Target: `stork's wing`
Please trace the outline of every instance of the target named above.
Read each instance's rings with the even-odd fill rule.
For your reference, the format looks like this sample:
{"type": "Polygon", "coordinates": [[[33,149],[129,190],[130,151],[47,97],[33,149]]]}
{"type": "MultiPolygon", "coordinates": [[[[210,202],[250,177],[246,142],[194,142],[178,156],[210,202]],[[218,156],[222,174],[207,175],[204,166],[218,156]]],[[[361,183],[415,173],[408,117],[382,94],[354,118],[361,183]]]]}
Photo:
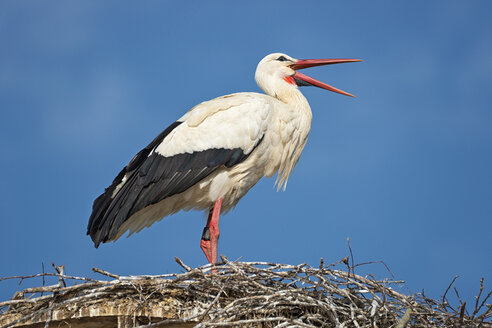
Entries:
{"type": "Polygon", "coordinates": [[[166,198],[183,192],[203,179],[222,166],[231,167],[245,160],[260,143],[265,132],[270,107],[267,101],[259,101],[246,94],[237,94],[220,98],[200,104],[166,129],[146,147],[140,151],[118,175],[110,186],[94,201],[92,214],[89,220],[87,234],[89,234],[97,247],[101,243],[115,238],[121,225],[134,214],[148,206],[157,203],[166,198]]]}

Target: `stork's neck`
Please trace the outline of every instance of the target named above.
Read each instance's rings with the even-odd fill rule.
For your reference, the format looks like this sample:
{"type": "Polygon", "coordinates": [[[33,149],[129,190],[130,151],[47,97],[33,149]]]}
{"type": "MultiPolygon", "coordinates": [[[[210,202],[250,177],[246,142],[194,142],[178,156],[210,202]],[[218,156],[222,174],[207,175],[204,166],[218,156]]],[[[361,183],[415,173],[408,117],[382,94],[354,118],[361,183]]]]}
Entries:
{"type": "Polygon", "coordinates": [[[255,79],[259,87],[267,94],[290,106],[304,109],[310,112],[310,108],[306,99],[294,83],[294,79],[291,77],[292,82],[290,82],[288,77],[284,74],[272,72],[268,73],[262,65],[261,67],[261,61],[255,73],[255,79]]]}
{"type": "Polygon", "coordinates": [[[276,98],[287,106],[278,106],[278,118],[280,130],[278,132],[282,141],[280,144],[282,156],[279,158],[278,167],[278,174],[277,181],[279,190],[282,186],[285,190],[286,183],[290,174],[293,170],[298,160],[305,145],[311,128],[312,114],[309,104],[307,100],[297,87],[293,86],[290,90],[282,89],[278,89],[286,92],[278,92],[271,96],[276,98]]]}
{"type": "Polygon", "coordinates": [[[283,77],[273,75],[263,74],[261,70],[257,70],[255,77],[258,86],[268,95],[277,99],[286,105],[282,111],[290,112],[286,115],[291,115],[300,124],[303,135],[299,137],[305,141],[310,130],[312,117],[312,113],[309,104],[307,100],[295,84],[289,83],[289,81],[283,77]]]}
{"type": "Polygon", "coordinates": [[[311,113],[310,107],[308,101],[300,91],[297,86],[288,83],[284,81],[274,81],[277,83],[263,83],[266,82],[274,82],[272,81],[264,81],[261,79],[257,79],[257,82],[261,89],[267,94],[273,97],[290,106],[297,108],[298,110],[305,111],[311,113]]]}
{"type": "Polygon", "coordinates": [[[276,90],[274,95],[270,95],[291,106],[302,108],[310,109],[309,103],[305,97],[296,86],[289,86],[284,88],[280,88],[276,90]]]}

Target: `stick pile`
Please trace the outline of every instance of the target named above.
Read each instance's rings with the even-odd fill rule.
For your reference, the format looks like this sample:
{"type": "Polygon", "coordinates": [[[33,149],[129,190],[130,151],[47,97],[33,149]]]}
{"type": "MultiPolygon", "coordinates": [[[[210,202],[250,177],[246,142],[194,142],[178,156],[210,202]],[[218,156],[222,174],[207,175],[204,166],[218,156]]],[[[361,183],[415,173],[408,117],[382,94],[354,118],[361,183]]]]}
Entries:
{"type": "Polygon", "coordinates": [[[492,293],[483,294],[483,279],[473,310],[469,312],[464,302],[455,307],[451,306],[446,297],[453,281],[441,300],[429,299],[422,294],[407,296],[396,291],[390,286],[404,282],[390,280],[378,281],[372,277],[364,277],[354,274],[346,258],[334,264],[324,265],[323,260],[317,268],[306,264],[292,265],[261,262],[233,262],[222,256],[222,262],[213,267],[208,265],[192,269],[177,259],[175,260],[185,269],[184,273],[153,276],[119,276],[96,268],[92,270],[112,279],[98,280],[65,275],[62,267],[56,267],[56,273],[45,273],[33,276],[9,277],[0,280],[16,278],[24,279],[42,276],[57,276],[59,284],[25,289],[9,301],[0,302],[0,327],[11,327],[42,318],[47,328],[54,312],[62,310],[73,316],[88,307],[103,303],[124,304],[133,320],[131,327],[165,327],[169,324],[187,324],[192,327],[395,327],[492,327],[492,305],[485,304],[492,293]],[[344,263],[348,269],[334,269],[344,263]],[[153,315],[158,308],[161,315],[153,315]]]}

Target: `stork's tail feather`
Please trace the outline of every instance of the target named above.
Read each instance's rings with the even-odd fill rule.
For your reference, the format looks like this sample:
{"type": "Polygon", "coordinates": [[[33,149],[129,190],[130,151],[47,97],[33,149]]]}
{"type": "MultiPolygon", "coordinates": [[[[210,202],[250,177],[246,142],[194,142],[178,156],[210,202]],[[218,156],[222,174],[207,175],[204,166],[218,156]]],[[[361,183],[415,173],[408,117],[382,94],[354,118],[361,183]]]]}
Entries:
{"type": "Polygon", "coordinates": [[[92,213],[90,217],[87,229],[87,235],[89,235],[93,241],[96,248],[97,248],[102,241],[103,243],[108,241],[108,235],[101,233],[104,231],[100,229],[102,229],[104,224],[104,217],[107,211],[110,206],[113,199],[113,194],[117,186],[121,182],[127,171],[125,167],[118,175],[114,180],[112,184],[94,201],[92,209],[92,213]]]}
{"type": "Polygon", "coordinates": [[[164,130],[146,147],[140,151],[118,175],[110,186],[94,201],[93,206],[92,213],[89,220],[87,231],[87,235],[90,235],[96,247],[97,248],[101,242],[104,243],[111,240],[114,236],[110,236],[110,230],[114,230],[112,227],[114,219],[107,218],[107,214],[115,197],[115,191],[122,182],[127,173],[139,168],[154,148],[173,130],[183,122],[177,121],[169,126],[164,130]]]}

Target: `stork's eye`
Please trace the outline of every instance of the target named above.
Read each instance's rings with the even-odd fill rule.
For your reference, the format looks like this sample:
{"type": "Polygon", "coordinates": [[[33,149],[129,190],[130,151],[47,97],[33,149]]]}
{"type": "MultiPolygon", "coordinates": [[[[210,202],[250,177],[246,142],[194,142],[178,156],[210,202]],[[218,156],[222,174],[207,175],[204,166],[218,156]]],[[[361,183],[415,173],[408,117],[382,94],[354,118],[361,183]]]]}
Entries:
{"type": "Polygon", "coordinates": [[[290,61],[288,59],[283,56],[281,56],[277,58],[277,61],[290,61]]]}

